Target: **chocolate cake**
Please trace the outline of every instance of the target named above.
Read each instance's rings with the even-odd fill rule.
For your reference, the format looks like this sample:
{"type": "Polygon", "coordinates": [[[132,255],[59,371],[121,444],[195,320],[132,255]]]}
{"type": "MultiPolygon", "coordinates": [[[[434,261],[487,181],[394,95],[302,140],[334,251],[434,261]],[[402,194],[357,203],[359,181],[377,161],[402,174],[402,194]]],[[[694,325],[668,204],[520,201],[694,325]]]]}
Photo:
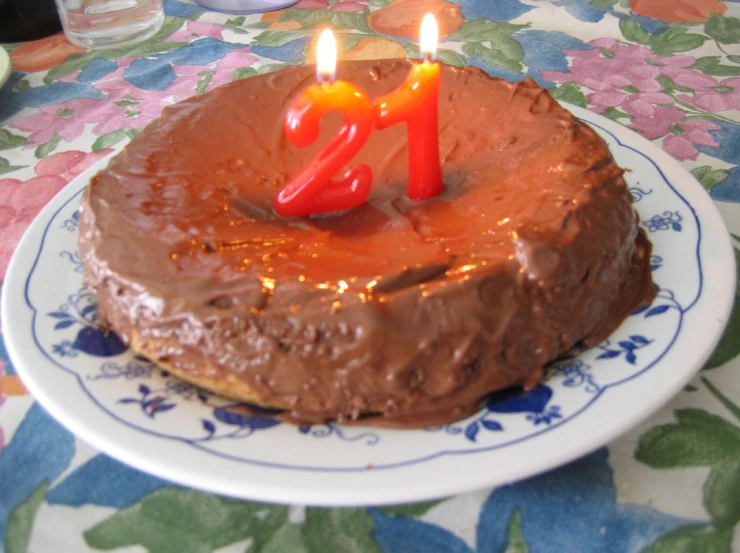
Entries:
{"type": "MultiPolygon", "coordinates": [[[[633,309],[652,298],[649,243],[638,227],[628,188],[603,141],[530,80],[515,84],[488,77],[480,70],[443,67],[439,115],[440,148],[446,192],[430,201],[414,202],[405,198],[407,135],[402,125],[375,132],[352,164],[367,163],[375,175],[369,202],[348,212],[289,219],[276,216],[271,203],[285,182],[316,153],[340,125],[338,114],[326,117],[319,141],[302,150],[287,143],[281,125],[286,105],[315,78],[312,67],[297,67],[238,81],[170,107],[93,179],[82,200],[80,246],[87,284],[96,292],[100,316],[129,346],[186,380],[230,398],[284,411],[283,417],[303,423],[332,421],[411,426],[442,424],[475,412],[485,394],[513,386],[533,387],[543,376],[543,366],[573,347],[594,345],[612,332],[633,309]]],[[[340,63],[338,77],[360,86],[372,98],[393,90],[409,71],[405,60],[340,63]]]]}

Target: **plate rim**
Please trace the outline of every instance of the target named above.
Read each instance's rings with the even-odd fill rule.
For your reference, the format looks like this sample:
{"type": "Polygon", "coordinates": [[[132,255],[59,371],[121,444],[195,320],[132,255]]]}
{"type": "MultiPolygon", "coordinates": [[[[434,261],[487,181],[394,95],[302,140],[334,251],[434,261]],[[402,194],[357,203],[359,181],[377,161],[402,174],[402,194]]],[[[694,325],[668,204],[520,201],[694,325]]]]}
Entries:
{"type": "MultiPolygon", "coordinates": [[[[99,436],[94,429],[88,428],[71,414],[64,412],[26,370],[16,361],[23,358],[12,325],[5,323],[6,346],[18,373],[42,406],[66,427],[86,441],[97,446],[107,454],[139,469],[185,485],[238,497],[267,501],[294,502],[316,505],[336,505],[387,504],[430,499],[504,483],[541,473],[596,449],[639,423],[661,407],[693,377],[713,351],[727,322],[735,290],[735,269],[733,249],[725,224],[717,208],[701,186],[685,168],[652,143],[623,126],[586,110],[569,105],[565,107],[579,117],[609,133],[621,146],[629,148],[653,163],[669,185],[696,217],[695,202],[701,204],[699,210],[721,224],[725,244],[718,244],[719,249],[726,249],[726,289],[720,326],[690,369],[667,390],[662,388],[658,399],[642,409],[637,416],[626,417],[598,436],[550,455],[546,464],[540,463],[537,469],[525,468],[509,471],[509,477],[502,479],[489,477],[482,483],[468,482],[468,486],[452,482],[448,485],[437,485],[433,490],[405,489],[389,497],[387,492],[363,493],[367,498],[358,501],[357,493],[333,493],[325,489],[305,489],[292,493],[269,486],[251,486],[248,491],[233,489],[211,479],[198,479],[198,471],[181,469],[177,471],[157,465],[162,461],[147,460],[133,454],[109,436],[99,436]],[[687,186],[693,196],[691,204],[682,192],[676,189],[664,170],[664,166],[668,172],[679,173],[687,179],[687,186]]],[[[57,212],[85,188],[81,180],[109,161],[109,157],[100,161],[74,179],[48,203],[23,236],[10,263],[3,291],[2,304],[3,321],[12,321],[10,311],[14,301],[9,291],[15,287],[7,285],[19,279],[23,282],[24,299],[33,313],[31,319],[32,324],[38,311],[27,297],[27,286],[32,269],[21,278],[16,276],[25,260],[20,253],[28,243],[38,244],[33,266],[37,263],[48,228],[48,224],[57,212]]],[[[494,446],[461,452],[443,451],[428,457],[460,459],[460,453],[479,453],[466,458],[476,460],[502,448],[494,446]]],[[[605,387],[600,396],[608,389],[627,382],[645,374],[666,356],[670,348],[637,374],[605,387]]],[[[168,439],[168,444],[179,444],[190,449],[194,444],[151,433],[150,438],[158,442],[163,438],[168,439]]],[[[571,423],[583,418],[583,411],[595,408],[596,396],[590,403],[567,420],[571,423]]],[[[544,435],[553,435],[571,431],[572,424],[549,429],[544,435]]],[[[419,467],[419,460],[392,470],[397,470],[419,467]]],[[[543,435],[542,431],[523,439],[531,442],[543,435]]],[[[252,463],[259,470],[283,470],[252,463]]],[[[128,431],[145,435],[146,430],[130,427],[128,431]]],[[[368,472],[354,471],[345,474],[356,476],[368,472]]],[[[685,311],[689,311],[699,300],[698,296],[685,311]]],[[[392,471],[371,471],[375,474],[387,473],[392,471]]],[[[697,219],[700,236],[702,226],[697,219]]],[[[703,272],[701,258],[698,269],[703,272]]],[[[677,341],[680,331],[671,341],[677,341]]],[[[95,403],[95,397],[85,395],[95,403]]],[[[296,472],[302,472],[300,468],[291,468],[296,472]]],[[[337,476],[337,471],[325,472],[337,476]]],[[[74,372],[62,367],[66,373],[74,372]]]]}

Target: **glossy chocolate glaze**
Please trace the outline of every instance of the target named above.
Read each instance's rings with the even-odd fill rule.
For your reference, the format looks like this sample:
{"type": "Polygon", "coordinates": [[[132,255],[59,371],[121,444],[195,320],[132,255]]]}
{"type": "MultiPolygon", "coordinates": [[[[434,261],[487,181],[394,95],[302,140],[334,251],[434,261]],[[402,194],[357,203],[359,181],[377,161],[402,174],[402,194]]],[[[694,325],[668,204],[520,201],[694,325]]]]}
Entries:
{"type": "MultiPolygon", "coordinates": [[[[375,175],[369,203],[346,213],[288,220],[277,217],[270,206],[281,185],[314,155],[340,123],[338,114],[327,116],[320,140],[310,148],[296,149],[285,141],[280,123],[287,104],[314,76],[313,67],[300,67],[239,81],[168,108],[94,179],[82,202],[80,246],[87,284],[96,291],[101,315],[126,342],[182,377],[228,396],[286,410],[286,418],[304,422],[335,420],[411,426],[446,423],[473,412],[485,394],[514,385],[533,386],[542,377],[544,365],[575,345],[590,345],[603,339],[638,305],[653,298],[649,268],[650,246],[637,226],[629,192],[603,141],[531,81],[511,84],[475,70],[443,67],[440,102],[440,144],[446,193],[420,204],[405,199],[406,135],[403,125],[374,133],[354,162],[371,165],[375,175]]],[[[357,84],[373,97],[392,91],[409,71],[406,60],[340,63],[339,77],[357,84]]]]}

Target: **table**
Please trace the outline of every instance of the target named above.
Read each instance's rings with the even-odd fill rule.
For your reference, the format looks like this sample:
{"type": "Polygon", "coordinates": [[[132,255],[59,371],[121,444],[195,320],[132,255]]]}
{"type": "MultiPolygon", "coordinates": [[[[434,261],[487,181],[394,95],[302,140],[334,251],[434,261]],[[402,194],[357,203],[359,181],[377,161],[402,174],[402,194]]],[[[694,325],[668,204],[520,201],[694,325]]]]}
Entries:
{"type": "MultiPolygon", "coordinates": [[[[164,106],[230,81],[304,61],[317,25],[339,29],[343,59],[402,57],[412,52],[420,15],[429,10],[437,15],[443,38],[439,57],[448,64],[477,66],[492,74],[517,81],[527,75],[548,88],[557,99],[597,111],[643,134],[684,164],[708,190],[732,231],[740,268],[740,34],[740,2],[733,0],[564,0],[302,0],[290,9],[248,17],[208,12],[191,3],[166,0],[166,24],[152,41],[117,50],[86,52],[68,43],[61,34],[33,43],[3,45],[12,56],[14,71],[0,93],[0,276],[4,273],[17,241],[41,208],[58,190],[95,161],[114,152],[158,116],[164,106]]],[[[736,304],[727,333],[705,368],[681,394],[649,420],[606,447],[567,466],[513,485],[424,504],[385,508],[323,509],[242,502],[181,488],[122,465],[82,443],[52,420],[26,393],[0,340],[0,539],[7,553],[80,552],[101,550],[197,553],[472,552],[630,552],[659,553],[740,551],[740,306],[736,304]]]]}

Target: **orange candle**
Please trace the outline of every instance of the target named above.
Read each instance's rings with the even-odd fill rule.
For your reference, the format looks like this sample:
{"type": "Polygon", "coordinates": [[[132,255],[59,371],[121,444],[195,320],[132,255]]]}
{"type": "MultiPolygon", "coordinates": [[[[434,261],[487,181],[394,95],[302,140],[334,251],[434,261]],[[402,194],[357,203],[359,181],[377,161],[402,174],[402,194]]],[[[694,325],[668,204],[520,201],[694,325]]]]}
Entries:
{"type": "Polygon", "coordinates": [[[372,170],[366,165],[352,166],[340,179],[331,178],[358,153],[374,129],[374,113],[372,103],[360,89],[349,83],[335,80],[336,58],[336,43],[330,30],[323,30],[318,42],[317,63],[317,75],[319,82],[305,89],[289,106],[284,123],[284,129],[289,142],[298,147],[307,147],[319,138],[321,117],[329,111],[340,111],[345,119],[339,130],[311,161],[297,173],[281,191],[273,203],[277,213],[283,216],[304,216],[316,213],[344,210],[359,206],[366,201],[372,182],[372,170]]]}
{"type": "Polygon", "coordinates": [[[438,101],[440,81],[440,64],[433,60],[437,48],[438,30],[436,20],[431,14],[425,14],[421,26],[421,51],[424,56],[423,61],[413,64],[405,81],[394,91],[377,99],[374,103],[376,122],[376,127],[380,129],[402,122],[407,123],[408,145],[408,161],[409,173],[407,189],[407,196],[414,200],[425,200],[440,194],[444,188],[439,157],[438,118],[438,101]]]}

